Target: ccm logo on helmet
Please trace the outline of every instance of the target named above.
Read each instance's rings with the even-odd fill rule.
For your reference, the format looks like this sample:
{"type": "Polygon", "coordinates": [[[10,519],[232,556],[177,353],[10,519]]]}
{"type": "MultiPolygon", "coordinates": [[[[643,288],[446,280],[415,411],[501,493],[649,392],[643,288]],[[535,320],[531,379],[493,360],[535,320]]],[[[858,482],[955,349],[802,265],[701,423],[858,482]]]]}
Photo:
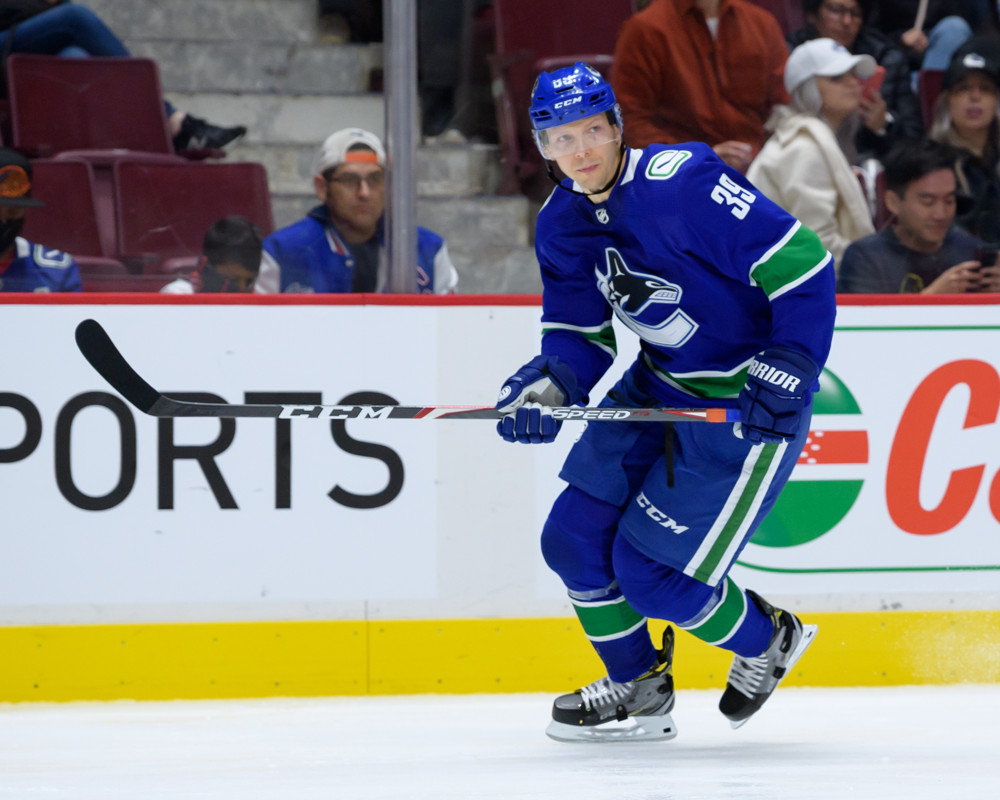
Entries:
{"type": "Polygon", "coordinates": [[[581,96],[577,95],[570,99],[563,101],[555,103],[553,107],[557,109],[579,103],[583,100],[581,96]]]}
{"type": "Polygon", "coordinates": [[[800,382],[799,378],[765,363],[755,359],[751,361],[748,371],[748,376],[754,377],[763,382],[769,383],[788,392],[795,392],[800,382]]]}

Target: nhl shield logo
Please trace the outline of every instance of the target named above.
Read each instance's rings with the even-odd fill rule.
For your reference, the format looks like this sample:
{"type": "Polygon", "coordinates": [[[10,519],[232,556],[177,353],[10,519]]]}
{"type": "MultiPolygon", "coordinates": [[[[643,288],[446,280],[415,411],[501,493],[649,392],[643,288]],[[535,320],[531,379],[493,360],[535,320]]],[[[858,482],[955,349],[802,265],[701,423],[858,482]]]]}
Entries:
{"type": "Polygon", "coordinates": [[[603,224],[607,224],[609,220],[609,216],[605,208],[598,208],[596,211],[596,216],[599,222],[603,224]]]}

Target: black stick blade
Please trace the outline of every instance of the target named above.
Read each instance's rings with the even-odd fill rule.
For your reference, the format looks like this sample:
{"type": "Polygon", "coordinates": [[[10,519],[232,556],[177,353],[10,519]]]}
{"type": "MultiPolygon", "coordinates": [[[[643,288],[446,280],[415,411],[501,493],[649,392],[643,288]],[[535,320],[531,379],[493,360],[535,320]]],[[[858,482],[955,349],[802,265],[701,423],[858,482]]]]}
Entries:
{"type": "Polygon", "coordinates": [[[78,324],[75,333],[75,337],[79,350],[95,370],[118,392],[142,412],[149,414],[153,406],[160,397],[160,393],[148,384],[126,361],[101,325],[93,319],[86,319],[78,324]]]}

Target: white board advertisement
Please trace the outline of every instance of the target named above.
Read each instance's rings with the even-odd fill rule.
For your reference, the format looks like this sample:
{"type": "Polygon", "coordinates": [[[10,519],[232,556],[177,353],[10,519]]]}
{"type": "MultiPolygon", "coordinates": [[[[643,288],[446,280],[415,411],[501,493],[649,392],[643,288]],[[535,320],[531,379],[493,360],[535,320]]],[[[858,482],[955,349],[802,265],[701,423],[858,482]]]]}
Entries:
{"type": "MultiPolygon", "coordinates": [[[[561,587],[538,555],[538,534],[550,504],[562,488],[557,468],[583,423],[567,423],[554,446],[512,446],[499,439],[490,421],[396,420],[152,419],[125,403],[84,360],[74,345],[74,327],[85,317],[99,320],[137,371],[161,391],[206,400],[254,402],[492,405],[501,382],[537,351],[540,307],[478,300],[430,305],[193,304],[89,305],[77,302],[5,304],[0,325],[7,346],[0,396],[0,485],[4,522],[0,546],[0,624],[148,621],[539,616],[571,614],[561,587]]],[[[776,511],[741,556],[737,579],[763,592],[797,595],[985,594],[1000,592],[1000,317],[995,306],[842,306],[808,447],[776,511]]],[[[624,370],[635,343],[622,335],[622,354],[602,388],[624,370]]]]}

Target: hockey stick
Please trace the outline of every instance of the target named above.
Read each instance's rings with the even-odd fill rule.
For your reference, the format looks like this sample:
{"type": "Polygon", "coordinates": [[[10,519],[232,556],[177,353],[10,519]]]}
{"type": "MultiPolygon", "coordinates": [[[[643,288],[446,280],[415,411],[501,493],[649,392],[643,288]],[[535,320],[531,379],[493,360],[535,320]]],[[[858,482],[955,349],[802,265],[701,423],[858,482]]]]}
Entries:
{"type": "MultiPolygon", "coordinates": [[[[493,407],[473,406],[323,405],[271,404],[241,404],[190,402],[176,399],[158,392],[130,366],[101,325],[93,319],[86,319],[77,326],[75,336],[78,348],[90,364],[115,390],[142,412],[155,417],[254,417],[332,419],[480,419],[499,420],[503,415],[493,407]]],[[[678,421],[739,422],[739,411],[732,409],[606,408],[555,407],[551,409],[553,417],[565,420],[632,421],[678,421]]]]}

